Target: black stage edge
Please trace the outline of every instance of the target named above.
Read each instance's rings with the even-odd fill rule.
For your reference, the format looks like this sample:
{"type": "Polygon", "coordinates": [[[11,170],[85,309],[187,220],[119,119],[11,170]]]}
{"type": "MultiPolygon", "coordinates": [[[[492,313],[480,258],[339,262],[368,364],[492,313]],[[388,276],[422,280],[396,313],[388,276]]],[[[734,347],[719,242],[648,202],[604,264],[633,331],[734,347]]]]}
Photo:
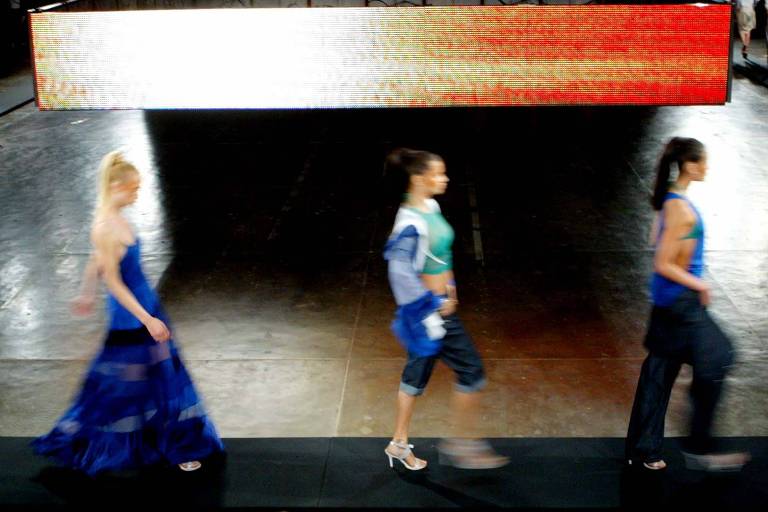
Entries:
{"type": "Polygon", "coordinates": [[[179,510],[190,508],[243,510],[265,508],[284,510],[320,508],[419,508],[442,509],[464,507],[485,509],[500,508],[531,509],[547,508],[634,509],[694,509],[765,510],[768,505],[768,437],[722,439],[725,448],[750,450],[754,460],[740,473],[712,475],[685,469],[676,438],[667,440],[665,457],[670,467],[664,472],[637,471],[622,464],[623,440],[616,438],[518,438],[493,440],[494,447],[513,458],[513,463],[502,469],[482,471],[461,470],[438,465],[434,439],[414,439],[418,454],[432,463],[425,473],[410,473],[401,467],[391,470],[383,453],[386,440],[377,438],[284,438],[226,439],[227,457],[207,462],[199,472],[185,473],[165,468],[100,476],[94,479],[56,466],[30,452],[30,438],[0,437],[0,507],[4,509],[87,510],[138,509],[145,512],[156,509],[179,510]]]}
{"type": "Polygon", "coordinates": [[[733,69],[738,73],[746,77],[753,82],[763,85],[764,87],[768,87],[768,67],[764,66],[752,59],[741,59],[741,62],[733,64],[733,69]]]}

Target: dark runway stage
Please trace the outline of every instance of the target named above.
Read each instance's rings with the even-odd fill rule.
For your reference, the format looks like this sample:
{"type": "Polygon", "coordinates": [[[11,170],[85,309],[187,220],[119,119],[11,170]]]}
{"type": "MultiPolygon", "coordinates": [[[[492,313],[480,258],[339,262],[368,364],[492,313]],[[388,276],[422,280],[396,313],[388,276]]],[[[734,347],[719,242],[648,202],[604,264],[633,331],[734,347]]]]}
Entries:
{"type": "Polygon", "coordinates": [[[545,508],[656,509],[764,509],[768,504],[768,438],[738,438],[726,440],[729,447],[751,449],[755,459],[740,473],[709,475],[685,469],[674,439],[669,440],[666,458],[671,465],[669,471],[658,473],[632,471],[622,465],[623,440],[612,438],[551,439],[497,439],[492,442],[499,451],[512,457],[513,463],[499,470],[467,471],[437,464],[436,439],[415,439],[421,454],[434,463],[423,473],[411,473],[400,467],[390,471],[382,450],[387,440],[380,438],[225,439],[229,451],[227,459],[210,462],[198,473],[188,474],[159,468],[141,473],[104,475],[93,480],[28,455],[28,438],[2,438],[0,444],[6,462],[0,470],[0,507],[19,505],[108,510],[141,506],[198,507],[229,509],[274,508],[283,510],[301,508],[508,508],[531,509],[545,508]]]}

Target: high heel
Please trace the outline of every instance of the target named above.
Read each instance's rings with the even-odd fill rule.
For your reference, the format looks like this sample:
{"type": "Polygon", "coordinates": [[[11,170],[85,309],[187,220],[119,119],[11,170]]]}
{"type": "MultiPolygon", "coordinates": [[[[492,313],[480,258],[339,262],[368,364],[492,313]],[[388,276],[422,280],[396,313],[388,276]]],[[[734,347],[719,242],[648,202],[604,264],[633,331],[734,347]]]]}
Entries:
{"type": "Polygon", "coordinates": [[[178,467],[183,471],[188,472],[197,470],[201,468],[202,464],[198,461],[189,461],[182,463],[178,464],[178,467]]]}
{"type": "Polygon", "coordinates": [[[388,458],[390,468],[394,467],[393,460],[399,460],[404,465],[407,470],[416,471],[424,469],[428,464],[424,461],[416,459],[416,463],[411,467],[406,460],[407,457],[412,454],[412,449],[415,446],[411,444],[398,443],[394,441],[391,441],[384,451],[388,458]],[[393,446],[401,451],[397,454],[393,454],[388,450],[393,446]]]}

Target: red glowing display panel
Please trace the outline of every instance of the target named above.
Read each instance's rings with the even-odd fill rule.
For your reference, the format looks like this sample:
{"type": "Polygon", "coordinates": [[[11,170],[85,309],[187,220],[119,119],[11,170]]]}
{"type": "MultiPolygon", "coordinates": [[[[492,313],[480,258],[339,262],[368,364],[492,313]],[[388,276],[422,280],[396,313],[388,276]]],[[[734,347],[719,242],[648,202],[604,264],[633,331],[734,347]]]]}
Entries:
{"type": "Polygon", "coordinates": [[[35,13],[30,16],[37,100],[40,109],[302,108],[414,107],[548,105],[665,105],[722,104],[727,100],[731,12],[730,5],[630,5],[385,8],[237,9],[60,13],[35,13]]]}

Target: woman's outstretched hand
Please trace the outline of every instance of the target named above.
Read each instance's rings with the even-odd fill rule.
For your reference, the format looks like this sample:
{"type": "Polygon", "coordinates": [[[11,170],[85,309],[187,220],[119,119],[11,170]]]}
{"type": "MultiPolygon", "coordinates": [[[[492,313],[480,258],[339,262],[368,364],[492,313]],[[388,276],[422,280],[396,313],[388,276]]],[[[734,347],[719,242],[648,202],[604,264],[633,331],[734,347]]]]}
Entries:
{"type": "Polygon", "coordinates": [[[150,334],[156,341],[161,343],[170,340],[170,331],[164,322],[157,318],[152,317],[145,323],[145,327],[146,327],[150,334]]]}

